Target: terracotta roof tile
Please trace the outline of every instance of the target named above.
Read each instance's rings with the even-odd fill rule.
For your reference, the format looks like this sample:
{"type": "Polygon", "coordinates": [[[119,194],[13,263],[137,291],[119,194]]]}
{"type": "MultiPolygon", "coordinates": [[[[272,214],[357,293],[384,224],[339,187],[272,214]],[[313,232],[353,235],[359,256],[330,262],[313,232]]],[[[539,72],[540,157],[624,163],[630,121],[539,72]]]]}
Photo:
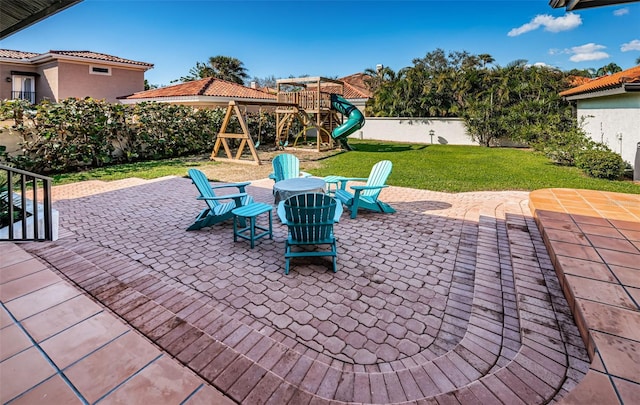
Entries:
{"type": "MultiPolygon", "coordinates": [[[[364,79],[368,75],[361,73],[358,73],[338,79],[336,79],[343,82],[343,92],[340,85],[334,84],[326,84],[322,85],[322,91],[324,92],[340,94],[346,99],[366,99],[372,97],[372,93],[366,86],[364,79]]],[[[316,86],[310,85],[307,89],[312,89],[316,86]]]]}
{"type": "Polygon", "coordinates": [[[34,57],[40,54],[36,53],[19,51],[14,50],[0,49],[0,57],[14,59],[26,59],[34,57]]]}
{"type": "MultiPolygon", "coordinates": [[[[51,50],[48,54],[84,58],[92,60],[99,60],[109,62],[114,62],[146,67],[150,68],[155,65],[149,63],[131,60],[105,54],[89,51],[73,51],[51,50]]],[[[0,57],[15,59],[30,59],[39,56],[46,55],[47,53],[42,54],[38,53],[20,51],[14,50],[0,49],[0,57]]]]}
{"type": "Polygon", "coordinates": [[[141,92],[123,98],[126,99],[140,99],[189,96],[202,96],[223,97],[253,99],[275,99],[277,98],[273,95],[257,89],[253,89],[245,86],[215,78],[207,78],[198,80],[141,92]]]}
{"type": "Polygon", "coordinates": [[[345,93],[347,93],[347,85],[351,87],[350,91],[354,92],[355,97],[345,97],[348,98],[368,98],[372,97],[372,92],[370,91],[366,81],[370,76],[364,73],[357,73],[338,79],[345,83],[345,93]]]}
{"type": "Polygon", "coordinates": [[[559,93],[560,96],[570,96],[585,93],[595,92],[618,87],[625,83],[640,83],[640,65],[635,67],[616,73],[591,80],[586,83],[559,93]]]}
{"type": "Polygon", "coordinates": [[[119,57],[106,54],[89,51],[71,51],[55,50],[51,50],[49,53],[53,54],[76,57],[112,62],[123,63],[142,66],[148,66],[152,68],[153,64],[121,58],[119,57]]]}

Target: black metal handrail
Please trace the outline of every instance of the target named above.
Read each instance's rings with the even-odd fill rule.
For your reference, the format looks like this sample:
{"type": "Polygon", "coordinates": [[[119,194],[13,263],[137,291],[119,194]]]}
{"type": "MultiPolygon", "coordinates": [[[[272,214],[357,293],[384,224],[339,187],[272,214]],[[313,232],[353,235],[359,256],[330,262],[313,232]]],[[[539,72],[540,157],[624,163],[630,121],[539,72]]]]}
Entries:
{"type": "Polygon", "coordinates": [[[52,179],[48,177],[11,167],[0,165],[0,170],[6,179],[6,185],[0,184],[0,198],[2,205],[2,213],[7,215],[8,221],[8,238],[0,237],[0,241],[34,241],[53,240],[53,222],[51,192],[52,179]],[[38,207],[41,203],[43,210],[43,232],[40,231],[39,219],[40,213],[38,207]],[[15,236],[14,225],[16,221],[21,221],[21,232],[19,236],[15,236]],[[32,229],[29,229],[27,218],[31,216],[33,217],[31,224],[32,229]],[[39,194],[42,189],[42,198],[39,194]]]}

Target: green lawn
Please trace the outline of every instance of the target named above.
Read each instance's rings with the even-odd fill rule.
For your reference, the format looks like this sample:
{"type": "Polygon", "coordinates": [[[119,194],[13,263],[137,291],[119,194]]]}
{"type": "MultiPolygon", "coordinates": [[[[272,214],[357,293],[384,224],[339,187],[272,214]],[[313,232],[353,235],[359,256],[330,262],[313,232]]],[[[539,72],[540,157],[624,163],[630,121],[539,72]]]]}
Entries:
{"type": "Polygon", "coordinates": [[[366,177],[371,166],[379,160],[387,159],[393,162],[393,171],[387,184],[437,191],[456,192],[492,190],[531,190],[554,187],[561,188],[580,188],[640,194],[640,185],[636,185],[629,181],[611,181],[589,178],[576,168],[556,166],[542,155],[528,150],[504,148],[489,148],[468,146],[397,144],[363,141],[350,142],[357,150],[340,154],[324,161],[321,169],[312,171],[314,175],[323,176],[331,174],[358,177],[366,177]]]}
{"type": "MultiPolygon", "coordinates": [[[[405,144],[385,142],[361,141],[350,141],[356,150],[339,154],[320,161],[321,168],[309,170],[315,176],[340,175],[351,177],[367,177],[372,165],[381,160],[392,160],[393,171],[387,183],[392,185],[437,191],[454,192],[497,190],[533,190],[543,188],[578,188],[640,194],[640,186],[628,181],[611,181],[589,178],[576,168],[557,166],[541,155],[528,150],[503,148],[488,148],[473,146],[429,145],[405,144]]],[[[153,178],[168,175],[184,176],[188,168],[199,165],[224,164],[205,161],[196,162],[186,159],[116,166],[84,173],[56,176],[55,184],[94,178],[109,180],[127,177],[153,178]]]]}

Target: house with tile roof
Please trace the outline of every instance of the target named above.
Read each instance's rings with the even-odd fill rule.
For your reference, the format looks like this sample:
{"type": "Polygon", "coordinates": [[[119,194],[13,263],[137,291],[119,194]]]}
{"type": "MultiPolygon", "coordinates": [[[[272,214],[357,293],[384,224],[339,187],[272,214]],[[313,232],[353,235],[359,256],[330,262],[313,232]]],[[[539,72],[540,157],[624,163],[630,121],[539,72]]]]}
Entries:
{"type": "Polygon", "coordinates": [[[577,117],[580,121],[584,120],[582,129],[595,141],[604,143],[610,148],[621,155],[624,160],[634,166],[640,161],[640,65],[630,69],[591,80],[576,87],[564,91],[559,94],[574,105],[577,117]]]}
{"type": "Polygon", "coordinates": [[[122,104],[133,104],[143,102],[157,102],[188,105],[196,107],[226,107],[230,100],[249,102],[264,102],[264,104],[274,103],[278,100],[275,94],[257,88],[253,88],[216,78],[209,77],[202,79],[135,93],[118,99],[122,104]]]}
{"type": "MultiPolygon", "coordinates": [[[[243,102],[258,102],[263,103],[262,108],[277,102],[277,90],[266,88],[258,88],[253,84],[249,87],[215,78],[205,78],[198,80],[140,92],[119,98],[120,102],[124,104],[133,104],[141,102],[160,102],[212,108],[219,107],[226,107],[231,100],[243,102]]],[[[364,112],[365,103],[371,96],[371,92],[366,87],[359,73],[336,80],[344,82],[344,89],[336,85],[335,92],[342,93],[347,100],[364,112]]],[[[254,105],[253,107],[247,106],[248,110],[258,110],[261,106],[254,105]]],[[[325,91],[331,91],[327,87],[325,91]]]]}
{"type": "Polygon", "coordinates": [[[56,102],[71,97],[80,98],[91,97],[97,99],[103,99],[109,102],[116,102],[119,97],[144,90],[144,75],[147,70],[153,68],[153,64],[90,51],[74,51],[54,50],[44,53],[38,53],[0,49],[0,99],[25,99],[35,103],[48,99],[56,102]]]}

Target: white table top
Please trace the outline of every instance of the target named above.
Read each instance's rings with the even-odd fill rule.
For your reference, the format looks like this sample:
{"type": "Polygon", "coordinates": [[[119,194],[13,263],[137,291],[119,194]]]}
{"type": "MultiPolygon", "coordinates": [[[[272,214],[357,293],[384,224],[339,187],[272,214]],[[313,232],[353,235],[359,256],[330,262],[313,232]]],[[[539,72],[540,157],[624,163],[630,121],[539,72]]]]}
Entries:
{"type": "Polygon", "coordinates": [[[297,178],[293,178],[280,181],[274,184],[274,190],[278,191],[297,192],[304,192],[324,188],[326,183],[323,179],[308,177],[306,178],[302,177],[297,178]]]}
{"type": "Polygon", "coordinates": [[[274,184],[273,189],[276,203],[285,200],[294,195],[310,192],[317,192],[324,193],[324,188],[326,184],[323,179],[307,177],[300,177],[298,178],[293,178],[280,181],[274,184]]]}

